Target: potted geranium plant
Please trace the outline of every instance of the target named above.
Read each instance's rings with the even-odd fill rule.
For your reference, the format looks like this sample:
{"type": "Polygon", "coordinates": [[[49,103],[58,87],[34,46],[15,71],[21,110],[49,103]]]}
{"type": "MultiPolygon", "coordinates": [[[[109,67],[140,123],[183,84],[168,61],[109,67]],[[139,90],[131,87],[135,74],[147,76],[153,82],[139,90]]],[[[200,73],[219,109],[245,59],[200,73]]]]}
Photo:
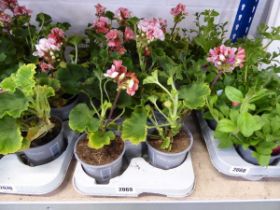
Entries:
{"type": "Polygon", "coordinates": [[[121,170],[123,157],[125,149],[124,143],[119,134],[119,125],[115,122],[124,114],[125,108],[119,115],[114,115],[114,111],[116,107],[121,93],[124,89],[128,95],[133,96],[137,90],[139,81],[138,80],[135,73],[127,71],[127,68],[123,65],[121,60],[114,60],[110,69],[104,74],[99,68],[94,71],[95,76],[98,81],[99,91],[100,95],[99,106],[95,105],[90,96],[90,108],[87,104],[83,103],[78,104],[70,113],[69,126],[75,131],[84,133],[77,141],[75,145],[75,156],[83,166],[84,170],[91,176],[93,176],[98,183],[104,183],[109,181],[109,179],[119,174],[121,170]],[[116,84],[116,94],[113,101],[112,101],[107,89],[107,83],[113,80],[116,84]]]}
{"type": "MultiPolygon", "coordinates": [[[[70,37],[66,37],[65,30],[69,28],[69,24],[65,23],[61,24],[57,23],[51,29],[49,25],[45,26],[45,22],[41,22],[41,26],[44,30],[49,32],[46,38],[45,37],[41,38],[35,46],[36,50],[33,55],[39,57],[39,63],[38,68],[39,72],[38,77],[41,84],[47,84],[52,86],[56,92],[55,96],[50,98],[50,102],[52,107],[52,114],[59,116],[63,120],[67,120],[70,111],[79,100],[78,96],[82,88],[83,83],[86,79],[88,75],[88,70],[79,61],[79,45],[84,39],[80,36],[74,35],[70,37]],[[67,62],[66,54],[65,50],[71,47],[74,49],[69,55],[69,62],[67,62]]],[[[51,22],[51,18],[45,15],[48,22],[51,22]]]]}
{"type": "Polygon", "coordinates": [[[178,69],[176,66],[168,70],[169,73],[162,74],[160,79],[157,70],[153,71],[150,76],[146,77],[143,82],[146,86],[150,86],[150,88],[147,87],[148,92],[147,101],[144,105],[139,107],[132,113],[131,117],[126,119],[123,124],[122,134],[122,138],[127,139],[131,139],[135,141],[140,141],[147,138],[148,150],[150,161],[154,166],[166,169],[174,168],[182,163],[190,149],[193,142],[192,136],[190,132],[183,123],[185,115],[190,114],[191,110],[200,108],[204,106],[208,95],[210,94],[210,90],[207,84],[194,82],[193,84],[182,86],[179,88],[176,87],[174,76],[178,69]],[[147,129],[153,129],[153,132],[149,135],[147,135],[147,129]],[[163,121],[159,122],[159,118],[157,112],[163,119],[163,121]],[[151,123],[146,123],[148,118],[151,123]]]}
{"type": "Polygon", "coordinates": [[[63,128],[61,120],[55,117],[50,115],[50,106],[48,100],[48,98],[54,95],[54,89],[46,85],[42,86],[38,84],[35,79],[35,70],[36,66],[33,64],[22,65],[17,71],[6,78],[0,83],[1,91],[0,95],[1,101],[0,115],[1,131],[0,141],[1,139],[1,154],[6,154],[20,152],[27,158],[27,162],[31,165],[40,165],[52,160],[62,153],[66,145],[63,138],[63,128]]]}
{"type": "Polygon", "coordinates": [[[238,48],[233,48],[222,45],[222,46],[210,50],[208,61],[214,64],[217,71],[217,75],[211,84],[212,94],[208,101],[208,109],[212,116],[218,124],[215,133],[215,135],[220,142],[220,147],[227,147],[235,145],[238,151],[248,162],[265,166],[274,162],[277,158],[275,155],[276,148],[279,147],[278,132],[279,128],[270,122],[277,121],[279,113],[277,112],[279,104],[279,77],[277,76],[278,68],[272,63],[279,54],[278,52],[270,53],[266,51],[267,46],[274,40],[279,40],[279,27],[270,29],[270,33],[267,26],[262,26],[259,28],[260,36],[255,39],[243,39],[238,41],[238,48]],[[265,46],[262,45],[264,39],[270,39],[269,44],[265,46]],[[220,95],[215,94],[219,89],[220,95]],[[249,154],[245,155],[246,151],[249,154]]]}

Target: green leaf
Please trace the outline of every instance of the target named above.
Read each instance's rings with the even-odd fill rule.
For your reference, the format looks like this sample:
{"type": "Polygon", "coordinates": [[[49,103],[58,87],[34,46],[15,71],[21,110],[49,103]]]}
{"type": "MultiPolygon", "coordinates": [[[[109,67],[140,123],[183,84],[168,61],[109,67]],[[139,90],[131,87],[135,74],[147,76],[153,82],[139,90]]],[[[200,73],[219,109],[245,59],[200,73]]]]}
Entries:
{"type": "Polygon", "coordinates": [[[244,97],[242,93],[242,92],[235,88],[231,86],[227,86],[225,89],[225,93],[228,99],[233,102],[237,102],[241,103],[243,101],[244,97]]]}
{"type": "Polygon", "coordinates": [[[39,24],[39,26],[45,25],[45,26],[50,24],[52,21],[51,16],[48,15],[44,13],[38,13],[36,17],[36,20],[39,24]]]}
{"type": "Polygon", "coordinates": [[[232,138],[230,134],[221,132],[216,130],[214,134],[214,136],[219,142],[219,148],[227,148],[232,147],[234,143],[234,139],[232,138]]]}
{"type": "Polygon", "coordinates": [[[254,132],[259,130],[262,128],[263,124],[263,123],[260,116],[254,116],[249,113],[245,112],[246,113],[241,113],[238,118],[237,123],[238,126],[242,134],[246,137],[247,137],[251,136],[254,132]]]}
{"type": "Polygon", "coordinates": [[[0,120],[0,154],[7,154],[16,152],[20,149],[22,144],[23,138],[21,135],[20,127],[17,124],[16,119],[7,116],[1,119],[0,120]]]}
{"type": "Polygon", "coordinates": [[[234,132],[237,128],[234,122],[228,119],[223,119],[219,121],[216,129],[218,131],[226,133],[234,132]]]}
{"type": "Polygon", "coordinates": [[[98,131],[97,132],[89,133],[88,136],[89,141],[88,142],[88,146],[91,148],[98,149],[102,148],[106,145],[109,145],[111,141],[115,139],[115,136],[113,132],[111,131],[104,132],[98,131]]]}
{"type": "Polygon", "coordinates": [[[136,109],[129,118],[128,118],[123,122],[122,131],[122,139],[125,140],[129,140],[131,143],[136,144],[137,144],[146,140],[147,132],[146,121],[147,123],[147,114],[145,110],[143,109],[136,109]]]}
{"type": "Polygon", "coordinates": [[[0,107],[0,118],[2,118],[7,115],[8,115],[14,118],[19,118],[24,111],[28,109],[28,101],[24,95],[19,91],[17,91],[13,94],[9,92],[5,92],[1,94],[0,95],[0,102],[1,100],[0,107]]]}
{"type": "Polygon", "coordinates": [[[210,90],[209,86],[205,83],[194,83],[190,86],[182,86],[180,90],[179,91],[179,98],[184,100],[186,107],[190,109],[195,109],[203,107],[205,105],[206,99],[210,94],[210,90]]]}
{"type": "Polygon", "coordinates": [[[4,60],[8,57],[7,56],[6,54],[2,52],[1,54],[0,52],[0,62],[6,61],[4,60]]]}
{"type": "Polygon", "coordinates": [[[73,130],[79,132],[95,132],[98,130],[99,126],[100,123],[98,119],[94,118],[93,115],[94,113],[90,110],[86,104],[82,103],[80,104],[78,104],[75,108],[74,107],[70,113],[69,118],[69,127],[73,130]]]}
{"type": "Polygon", "coordinates": [[[256,152],[253,152],[252,155],[254,157],[258,160],[259,165],[264,166],[268,166],[269,164],[269,160],[270,162],[271,155],[266,155],[260,154],[256,152]]]}
{"type": "Polygon", "coordinates": [[[35,71],[36,67],[35,64],[29,64],[25,65],[22,65],[17,71],[17,72],[8,77],[1,82],[0,87],[8,91],[13,92],[17,89],[19,89],[27,96],[31,96],[33,93],[33,89],[35,86],[35,81],[34,76],[36,72],[35,71]]]}
{"type": "Polygon", "coordinates": [[[84,37],[76,35],[74,35],[70,37],[69,36],[68,41],[71,45],[76,46],[78,45],[83,41],[84,37]]]}
{"type": "Polygon", "coordinates": [[[158,83],[158,70],[156,70],[152,72],[152,75],[148,76],[143,80],[143,84],[153,84],[158,83]]]}

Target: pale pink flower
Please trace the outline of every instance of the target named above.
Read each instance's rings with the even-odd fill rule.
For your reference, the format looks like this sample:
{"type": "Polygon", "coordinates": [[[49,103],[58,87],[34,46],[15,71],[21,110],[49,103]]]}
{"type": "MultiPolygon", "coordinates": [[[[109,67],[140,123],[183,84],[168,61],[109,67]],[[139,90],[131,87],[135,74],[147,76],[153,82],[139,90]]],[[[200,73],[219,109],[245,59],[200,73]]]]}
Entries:
{"type": "Polygon", "coordinates": [[[63,30],[57,27],[53,28],[48,36],[48,38],[55,40],[56,45],[60,48],[62,45],[65,37],[64,32],[63,30]]]}
{"type": "Polygon", "coordinates": [[[224,72],[229,72],[233,71],[236,67],[238,67],[242,68],[245,60],[245,50],[242,48],[233,48],[223,45],[220,46],[213,49],[210,49],[208,58],[206,59],[210,62],[213,63],[215,67],[219,70],[226,71],[224,72]]]}
{"type": "Polygon", "coordinates": [[[131,96],[135,95],[135,94],[138,89],[139,85],[139,81],[135,73],[129,72],[127,72],[126,75],[127,80],[126,81],[126,93],[131,96]]]}
{"type": "Polygon", "coordinates": [[[105,14],[106,8],[100,4],[98,3],[99,4],[95,5],[96,11],[96,16],[103,16],[105,14]]]}
{"type": "Polygon", "coordinates": [[[0,13],[0,25],[3,27],[8,26],[11,22],[12,20],[11,16],[4,13],[0,13]]]}
{"type": "Polygon", "coordinates": [[[148,41],[152,41],[156,39],[163,40],[164,40],[165,36],[163,31],[162,28],[161,24],[159,20],[155,18],[151,18],[153,19],[144,19],[139,21],[138,26],[139,30],[143,32],[148,40],[148,41]]]}
{"type": "Polygon", "coordinates": [[[15,16],[26,15],[30,16],[32,12],[32,11],[28,9],[24,6],[17,6],[13,9],[13,13],[15,16]]]}
{"type": "Polygon", "coordinates": [[[49,55],[51,51],[54,52],[54,51],[58,51],[60,50],[60,46],[57,45],[55,40],[51,38],[45,39],[47,38],[43,38],[41,39],[40,39],[38,44],[35,45],[36,50],[33,54],[34,56],[43,57],[46,55],[49,55]]]}
{"type": "Polygon", "coordinates": [[[119,82],[121,82],[119,81],[124,79],[124,75],[126,74],[127,70],[127,68],[126,67],[122,65],[122,61],[120,60],[113,60],[113,63],[110,69],[108,69],[104,75],[106,77],[108,77],[114,79],[119,83],[119,82]]]}
{"type": "Polygon", "coordinates": [[[246,54],[245,56],[245,51],[244,49],[239,47],[236,55],[236,65],[238,65],[241,69],[243,66],[243,64],[245,60],[246,54]]]}
{"type": "Polygon", "coordinates": [[[132,12],[130,11],[126,8],[120,7],[116,12],[116,17],[121,21],[125,20],[131,17],[132,12]]]}
{"type": "Polygon", "coordinates": [[[176,16],[183,15],[187,15],[186,9],[186,5],[185,5],[181,3],[179,3],[176,7],[172,8],[170,12],[172,14],[170,15],[176,16]]]}
{"type": "Polygon", "coordinates": [[[135,39],[135,35],[133,31],[130,27],[126,27],[125,29],[124,36],[125,41],[134,40],[135,39]]]}
{"type": "Polygon", "coordinates": [[[54,69],[54,66],[51,64],[46,63],[42,61],[42,63],[41,61],[39,65],[40,67],[42,72],[49,72],[49,71],[54,69]]]}
{"type": "Polygon", "coordinates": [[[93,26],[95,29],[97,33],[102,33],[104,34],[108,32],[110,27],[108,18],[102,16],[98,18],[93,25],[93,26]]]}

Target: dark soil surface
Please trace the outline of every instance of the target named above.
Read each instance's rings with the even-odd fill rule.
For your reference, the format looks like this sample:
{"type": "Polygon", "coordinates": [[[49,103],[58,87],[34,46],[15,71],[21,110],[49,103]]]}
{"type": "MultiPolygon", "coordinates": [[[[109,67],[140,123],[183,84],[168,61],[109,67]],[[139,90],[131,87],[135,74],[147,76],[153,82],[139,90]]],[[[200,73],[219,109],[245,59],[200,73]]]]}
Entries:
{"type": "Polygon", "coordinates": [[[118,158],[122,152],[124,147],[124,143],[120,138],[116,138],[118,139],[111,141],[111,145],[107,145],[100,149],[93,149],[88,147],[88,140],[86,139],[80,140],[78,144],[77,145],[77,154],[79,158],[88,164],[95,165],[104,165],[112,162],[118,158]]]}
{"type": "Polygon", "coordinates": [[[160,148],[160,147],[163,141],[160,139],[150,139],[148,140],[151,146],[155,148],[160,151],[168,153],[178,153],[186,149],[190,144],[190,140],[188,136],[185,132],[181,130],[179,134],[178,134],[174,137],[174,141],[173,141],[171,150],[169,151],[160,148]]]}

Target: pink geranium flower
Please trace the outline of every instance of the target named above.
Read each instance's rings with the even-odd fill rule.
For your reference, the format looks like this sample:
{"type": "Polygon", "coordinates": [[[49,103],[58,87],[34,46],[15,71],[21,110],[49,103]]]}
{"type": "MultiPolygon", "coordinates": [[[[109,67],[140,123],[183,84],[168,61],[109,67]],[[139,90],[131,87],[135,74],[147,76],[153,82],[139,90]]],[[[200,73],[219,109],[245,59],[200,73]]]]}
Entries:
{"type": "Polygon", "coordinates": [[[165,19],[159,18],[159,22],[162,30],[165,34],[167,27],[167,20],[165,19]]]}
{"type": "Polygon", "coordinates": [[[138,89],[139,85],[139,81],[135,73],[131,72],[127,72],[127,67],[123,66],[121,60],[114,60],[112,65],[110,69],[108,69],[104,75],[106,77],[114,79],[115,83],[116,81],[118,85],[118,90],[122,89],[126,89],[127,94],[131,96],[133,96],[136,92],[138,89]]]}
{"type": "Polygon", "coordinates": [[[126,51],[122,44],[122,32],[118,30],[114,29],[113,29],[109,31],[105,36],[107,40],[107,43],[111,50],[120,54],[121,55],[123,55],[126,51]]]}
{"type": "Polygon", "coordinates": [[[46,63],[42,61],[42,63],[41,61],[39,65],[40,67],[42,72],[49,72],[49,71],[54,69],[54,66],[51,64],[46,63]]]}
{"type": "Polygon", "coordinates": [[[114,60],[112,65],[110,69],[108,69],[104,75],[106,77],[108,77],[116,80],[118,83],[125,78],[125,75],[127,71],[127,68],[126,67],[122,65],[122,61],[120,60],[114,60]]]}
{"type": "Polygon", "coordinates": [[[97,33],[101,33],[106,34],[109,30],[110,27],[108,18],[102,16],[98,18],[93,25],[93,26],[95,29],[97,33]]]}
{"type": "Polygon", "coordinates": [[[7,9],[9,9],[13,10],[18,4],[17,0],[1,0],[0,3],[0,9],[3,11],[7,9]]]}
{"type": "Polygon", "coordinates": [[[12,19],[11,16],[4,13],[0,13],[0,24],[2,27],[6,27],[7,26],[11,23],[12,19]]]}
{"type": "Polygon", "coordinates": [[[127,80],[126,83],[127,83],[126,88],[126,93],[131,96],[135,95],[135,94],[138,89],[139,85],[139,81],[135,73],[129,72],[127,72],[126,75],[127,80]]]}
{"type": "Polygon", "coordinates": [[[172,14],[170,15],[176,16],[183,15],[187,15],[186,7],[187,6],[181,3],[179,3],[176,7],[172,8],[170,12],[172,14]]]}
{"type": "Polygon", "coordinates": [[[130,27],[126,27],[125,30],[124,35],[125,41],[135,40],[133,39],[135,39],[135,35],[133,31],[130,27]]]}
{"type": "Polygon", "coordinates": [[[57,44],[55,40],[51,38],[45,39],[47,38],[43,38],[39,40],[38,44],[35,45],[36,51],[32,54],[35,56],[42,57],[46,56],[50,54],[50,52],[58,51],[60,50],[60,46],[58,45],[57,44]]]}
{"type": "Polygon", "coordinates": [[[65,37],[64,32],[63,30],[57,27],[56,27],[52,29],[51,32],[48,36],[48,38],[56,40],[55,41],[57,46],[61,47],[61,46],[63,43],[65,37]]]}
{"type": "Polygon", "coordinates": [[[231,72],[237,67],[238,67],[242,68],[245,60],[245,50],[242,48],[233,48],[223,45],[220,46],[213,49],[210,49],[208,58],[206,59],[210,62],[213,63],[216,68],[225,72],[231,72]]]}
{"type": "Polygon", "coordinates": [[[30,16],[32,12],[32,11],[28,9],[24,6],[15,6],[13,10],[13,13],[15,16],[26,15],[30,16]]]}
{"type": "Polygon", "coordinates": [[[132,12],[130,11],[126,8],[120,7],[116,12],[116,17],[121,21],[125,20],[131,17],[132,12]]]}
{"type": "Polygon", "coordinates": [[[105,14],[106,8],[100,4],[98,3],[99,4],[95,5],[96,11],[96,16],[103,16],[105,14]]]}
{"type": "Polygon", "coordinates": [[[144,33],[148,41],[152,41],[156,39],[164,40],[165,37],[160,20],[156,19],[157,18],[154,18],[150,19],[144,19],[139,21],[138,25],[138,29],[144,33]]]}

